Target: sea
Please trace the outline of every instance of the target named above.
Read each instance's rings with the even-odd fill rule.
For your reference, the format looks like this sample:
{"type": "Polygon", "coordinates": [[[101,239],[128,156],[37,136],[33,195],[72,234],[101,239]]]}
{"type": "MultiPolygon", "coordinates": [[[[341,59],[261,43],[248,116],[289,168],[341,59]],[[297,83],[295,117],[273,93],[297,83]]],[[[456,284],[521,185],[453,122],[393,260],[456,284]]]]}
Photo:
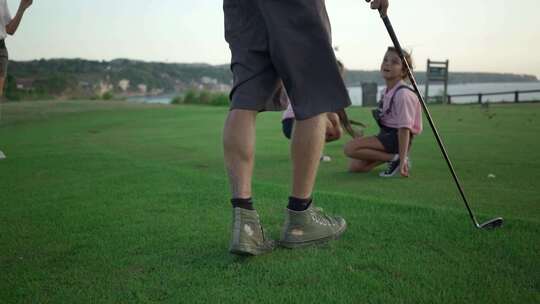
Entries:
{"type": "MultiPolygon", "coordinates": [[[[529,101],[540,101],[540,87],[540,82],[504,82],[502,83],[476,83],[454,84],[448,85],[448,94],[472,94],[502,92],[511,91],[538,90],[539,92],[531,93],[520,93],[519,100],[524,102],[529,101]]],[[[169,104],[175,95],[163,95],[161,96],[142,96],[128,98],[128,101],[139,102],[152,103],[169,104]]],[[[483,96],[483,102],[514,102],[514,93],[502,95],[483,96]]],[[[362,91],[361,87],[350,87],[348,88],[351,99],[353,105],[358,106],[362,106],[362,91]]],[[[452,103],[459,104],[478,103],[478,96],[470,96],[468,97],[452,97],[452,103]]],[[[442,95],[443,89],[443,84],[434,84],[429,87],[430,96],[442,95]]],[[[426,86],[420,83],[419,88],[422,95],[426,86]]],[[[379,96],[385,88],[384,86],[378,86],[379,96]]]]}
{"type": "MultiPolygon", "coordinates": [[[[456,94],[471,94],[521,91],[532,90],[538,90],[538,92],[532,93],[519,93],[519,101],[540,101],[540,82],[509,82],[507,83],[476,83],[454,84],[449,84],[447,89],[449,95],[456,94]]],[[[482,98],[482,102],[513,102],[515,97],[513,93],[511,94],[484,96],[482,98]]],[[[362,91],[361,87],[349,87],[349,92],[351,99],[353,105],[362,106],[362,91]]],[[[452,97],[452,103],[457,104],[478,103],[478,96],[469,96],[467,97],[452,97]]],[[[443,84],[434,84],[429,86],[429,92],[430,96],[443,95],[443,84]]],[[[425,84],[420,84],[419,89],[423,97],[425,89],[425,84]]],[[[380,96],[386,86],[378,86],[378,96],[380,96]]]]}

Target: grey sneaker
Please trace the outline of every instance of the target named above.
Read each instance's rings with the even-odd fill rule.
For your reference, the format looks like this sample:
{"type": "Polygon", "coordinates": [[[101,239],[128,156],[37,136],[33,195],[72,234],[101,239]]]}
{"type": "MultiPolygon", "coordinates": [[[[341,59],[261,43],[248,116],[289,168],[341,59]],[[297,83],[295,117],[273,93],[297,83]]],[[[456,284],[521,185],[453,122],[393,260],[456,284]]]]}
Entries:
{"type": "Polygon", "coordinates": [[[232,236],[229,251],[234,254],[241,255],[260,255],[272,251],[275,245],[274,241],[265,239],[264,233],[261,226],[259,216],[256,210],[248,210],[241,208],[233,208],[232,236]]]}
{"type": "Polygon", "coordinates": [[[330,240],[336,239],[345,231],[347,226],[346,222],[343,218],[336,216],[330,216],[325,214],[321,208],[315,208],[312,203],[306,211],[294,211],[286,208],[286,218],[280,241],[280,245],[287,248],[298,248],[326,242],[330,240]]]}

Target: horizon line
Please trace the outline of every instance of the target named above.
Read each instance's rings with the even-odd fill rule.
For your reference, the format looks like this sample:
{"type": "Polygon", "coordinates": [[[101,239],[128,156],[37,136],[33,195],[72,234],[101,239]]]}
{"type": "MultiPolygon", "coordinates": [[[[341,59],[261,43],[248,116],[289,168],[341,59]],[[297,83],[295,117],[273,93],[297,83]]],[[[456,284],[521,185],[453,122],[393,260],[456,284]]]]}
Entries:
{"type": "MultiPolygon", "coordinates": [[[[192,65],[201,65],[212,66],[217,67],[231,65],[228,63],[216,64],[205,62],[179,62],[159,61],[151,60],[135,59],[124,57],[115,58],[107,60],[103,59],[91,59],[80,57],[52,57],[48,58],[39,58],[23,60],[9,59],[9,61],[16,62],[28,62],[44,60],[79,60],[101,62],[110,62],[120,60],[132,61],[136,62],[149,63],[179,64],[192,65]]],[[[540,82],[540,75],[523,73],[513,72],[499,72],[477,71],[454,71],[450,70],[449,73],[473,73],[496,74],[505,74],[525,76],[532,76],[536,78],[536,81],[540,82]]],[[[377,69],[347,69],[345,70],[352,71],[358,71],[373,72],[380,71],[377,69]]],[[[421,70],[414,70],[413,72],[425,72],[428,70],[423,69],[421,70]]]]}

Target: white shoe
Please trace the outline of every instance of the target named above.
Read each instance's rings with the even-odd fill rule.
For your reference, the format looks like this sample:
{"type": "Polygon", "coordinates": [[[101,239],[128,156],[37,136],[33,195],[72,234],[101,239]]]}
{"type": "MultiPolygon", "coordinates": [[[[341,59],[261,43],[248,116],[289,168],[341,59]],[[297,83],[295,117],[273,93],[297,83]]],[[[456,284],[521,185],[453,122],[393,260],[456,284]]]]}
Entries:
{"type": "Polygon", "coordinates": [[[330,162],[332,160],[330,156],[326,155],[322,155],[320,159],[321,162],[330,162]]]}
{"type": "Polygon", "coordinates": [[[0,149],[0,159],[5,159],[6,157],[6,156],[0,149]]]}

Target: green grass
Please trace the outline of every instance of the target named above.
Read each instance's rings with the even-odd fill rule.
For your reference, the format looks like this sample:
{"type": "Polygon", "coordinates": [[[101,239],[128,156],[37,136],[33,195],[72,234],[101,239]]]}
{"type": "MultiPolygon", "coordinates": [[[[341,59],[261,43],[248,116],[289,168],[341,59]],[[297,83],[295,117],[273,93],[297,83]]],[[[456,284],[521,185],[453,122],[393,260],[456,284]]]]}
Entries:
{"type": "MultiPolygon", "coordinates": [[[[216,107],[142,105],[95,101],[45,102],[3,104],[0,126],[0,148],[9,158],[0,161],[0,303],[207,303],[452,303],[475,302],[506,303],[538,303],[540,299],[540,140],[540,104],[500,105],[483,108],[476,106],[432,106],[432,112],[475,212],[481,220],[503,215],[506,226],[496,231],[476,231],[472,226],[427,124],[423,135],[415,139],[412,155],[413,163],[410,179],[380,179],[376,173],[352,174],[345,172],[346,162],[341,153],[344,140],[327,145],[326,151],[335,160],[321,164],[315,197],[318,206],[347,218],[350,227],[341,240],[322,247],[294,251],[280,249],[269,255],[255,258],[239,258],[228,254],[230,214],[228,187],[222,162],[221,131],[227,109],[216,107]]],[[[278,112],[259,116],[254,192],[263,223],[272,237],[278,238],[289,186],[288,141],[281,135],[278,112]]],[[[353,108],[350,115],[371,124],[366,133],[376,132],[367,109],[353,108]]]]}

